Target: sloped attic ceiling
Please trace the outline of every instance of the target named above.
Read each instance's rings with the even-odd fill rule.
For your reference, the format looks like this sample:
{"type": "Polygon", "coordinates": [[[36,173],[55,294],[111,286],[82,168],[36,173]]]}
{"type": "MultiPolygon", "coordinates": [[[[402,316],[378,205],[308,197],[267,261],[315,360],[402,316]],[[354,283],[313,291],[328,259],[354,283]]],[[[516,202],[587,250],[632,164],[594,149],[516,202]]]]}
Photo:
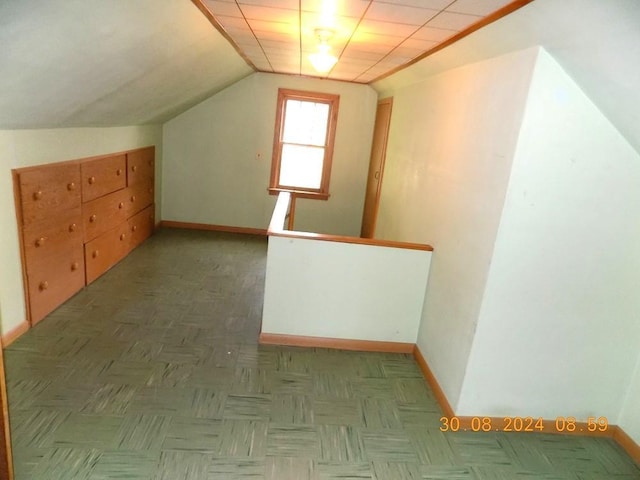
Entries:
{"type": "Polygon", "coordinates": [[[0,129],[47,128],[78,126],[113,126],[162,122],[249,74],[253,71],[189,0],[118,0],[98,1],[76,0],[1,0],[0,5],[0,129]]]}
{"type": "Polygon", "coordinates": [[[544,47],[560,64],[636,150],[640,153],[640,0],[536,0],[522,8],[409,67],[371,85],[384,96],[394,89],[420,81],[425,78],[455,67],[538,45],[544,47]]]}

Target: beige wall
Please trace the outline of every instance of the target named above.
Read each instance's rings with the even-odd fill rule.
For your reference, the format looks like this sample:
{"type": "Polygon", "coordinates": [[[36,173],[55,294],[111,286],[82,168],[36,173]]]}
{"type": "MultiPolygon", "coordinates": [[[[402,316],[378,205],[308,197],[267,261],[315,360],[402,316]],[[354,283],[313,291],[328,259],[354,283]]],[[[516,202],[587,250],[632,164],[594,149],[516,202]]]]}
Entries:
{"type": "Polygon", "coordinates": [[[417,343],[454,408],[461,389],[489,267],[530,79],[537,52],[533,49],[457,68],[393,92],[394,101],[376,238],[380,238],[427,243],[434,247],[430,276],[417,343]]]}
{"type": "MultiPolygon", "coordinates": [[[[121,151],[149,145],[156,145],[156,156],[161,166],[161,126],[145,126],[140,127],[90,128],[77,128],[42,130],[0,130],[0,266],[0,310],[1,330],[3,334],[10,331],[26,320],[17,225],[15,214],[11,169],[121,151]]],[[[161,179],[157,179],[157,186],[161,185],[161,179]]]]}
{"type": "Polygon", "coordinates": [[[259,228],[267,227],[276,198],[268,194],[276,108],[277,92],[279,87],[339,94],[340,100],[329,200],[298,200],[295,229],[347,235],[359,234],[377,97],[374,90],[367,86],[333,81],[263,73],[255,73],[164,124],[164,149],[163,220],[259,228]]]}

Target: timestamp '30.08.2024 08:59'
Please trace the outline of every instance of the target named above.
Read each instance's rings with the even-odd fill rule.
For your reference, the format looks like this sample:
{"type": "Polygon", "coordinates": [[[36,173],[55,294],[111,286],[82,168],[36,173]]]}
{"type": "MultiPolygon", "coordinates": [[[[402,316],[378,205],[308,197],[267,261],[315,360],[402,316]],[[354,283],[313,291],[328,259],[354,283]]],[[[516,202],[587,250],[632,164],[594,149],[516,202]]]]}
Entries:
{"type": "Polygon", "coordinates": [[[575,417],[556,417],[555,421],[529,417],[482,417],[476,416],[472,417],[442,416],[440,420],[440,431],[445,432],[469,431],[476,432],[517,432],[577,433],[601,433],[607,431],[609,426],[607,417],[588,417],[586,422],[578,422],[575,417]]]}

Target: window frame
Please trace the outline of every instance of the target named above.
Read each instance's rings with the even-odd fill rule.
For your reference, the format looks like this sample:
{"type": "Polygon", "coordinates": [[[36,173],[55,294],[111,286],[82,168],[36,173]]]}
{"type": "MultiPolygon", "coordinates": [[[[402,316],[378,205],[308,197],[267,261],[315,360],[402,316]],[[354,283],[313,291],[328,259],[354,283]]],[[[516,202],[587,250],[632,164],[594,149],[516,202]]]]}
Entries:
{"type": "Polygon", "coordinates": [[[278,92],[271,171],[269,189],[270,194],[277,194],[284,191],[293,193],[296,197],[320,199],[326,200],[330,197],[329,190],[330,178],[334,149],[340,95],[280,88],[278,92]],[[279,184],[282,152],[285,114],[285,105],[287,100],[295,100],[329,104],[329,111],[327,129],[324,147],[322,174],[319,189],[311,188],[284,186],[279,184]]]}

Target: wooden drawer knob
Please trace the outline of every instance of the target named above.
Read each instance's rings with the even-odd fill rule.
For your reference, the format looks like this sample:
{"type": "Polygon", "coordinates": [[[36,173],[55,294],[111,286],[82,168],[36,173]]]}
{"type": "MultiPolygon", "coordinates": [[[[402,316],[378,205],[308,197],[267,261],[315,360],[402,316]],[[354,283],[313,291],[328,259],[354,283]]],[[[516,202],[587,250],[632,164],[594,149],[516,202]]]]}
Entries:
{"type": "Polygon", "coordinates": [[[71,271],[76,271],[79,267],[79,266],[78,262],[73,262],[71,265],[71,271]]]}
{"type": "Polygon", "coordinates": [[[131,229],[133,231],[131,232],[136,232],[137,230],[137,226],[135,225],[133,225],[131,229]]]}
{"type": "Polygon", "coordinates": [[[116,174],[118,175],[116,176],[121,176],[123,172],[122,173],[122,169],[117,169],[116,174]]]}
{"type": "Polygon", "coordinates": [[[136,197],[137,196],[133,195],[131,197],[131,202],[135,202],[136,201],[136,197]]]}
{"type": "Polygon", "coordinates": [[[36,191],[33,195],[34,200],[40,200],[42,197],[42,191],[40,190],[38,191],[36,191]]]}
{"type": "Polygon", "coordinates": [[[90,184],[94,184],[96,180],[97,179],[93,176],[92,176],[88,178],[88,183],[90,184]]]}
{"type": "Polygon", "coordinates": [[[92,256],[93,258],[97,258],[99,255],[99,250],[95,250],[92,252],[92,256]]]}
{"type": "Polygon", "coordinates": [[[135,165],[134,164],[131,168],[132,172],[136,172],[137,170],[137,166],[135,165]]]}
{"type": "Polygon", "coordinates": [[[70,224],[68,229],[70,233],[71,232],[75,232],[77,228],[77,225],[75,223],[71,223],[73,224],[70,224]]]}
{"type": "Polygon", "coordinates": [[[68,184],[67,187],[68,190],[71,191],[75,190],[75,186],[76,187],[74,182],[72,182],[68,184]]]}
{"type": "Polygon", "coordinates": [[[43,291],[49,288],[47,287],[49,286],[48,281],[44,281],[39,284],[39,288],[42,292],[43,291]]]}
{"type": "Polygon", "coordinates": [[[120,239],[122,242],[125,238],[126,236],[123,232],[120,236],[120,239]]]}
{"type": "Polygon", "coordinates": [[[122,202],[120,202],[118,206],[119,209],[122,209],[124,207],[124,203],[122,202]]]}
{"type": "Polygon", "coordinates": [[[41,247],[45,242],[45,238],[43,237],[41,237],[36,240],[35,245],[37,247],[41,247]]]}
{"type": "Polygon", "coordinates": [[[94,214],[90,216],[89,220],[92,224],[93,223],[95,222],[97,218],[95,214],[94,214]]]}

